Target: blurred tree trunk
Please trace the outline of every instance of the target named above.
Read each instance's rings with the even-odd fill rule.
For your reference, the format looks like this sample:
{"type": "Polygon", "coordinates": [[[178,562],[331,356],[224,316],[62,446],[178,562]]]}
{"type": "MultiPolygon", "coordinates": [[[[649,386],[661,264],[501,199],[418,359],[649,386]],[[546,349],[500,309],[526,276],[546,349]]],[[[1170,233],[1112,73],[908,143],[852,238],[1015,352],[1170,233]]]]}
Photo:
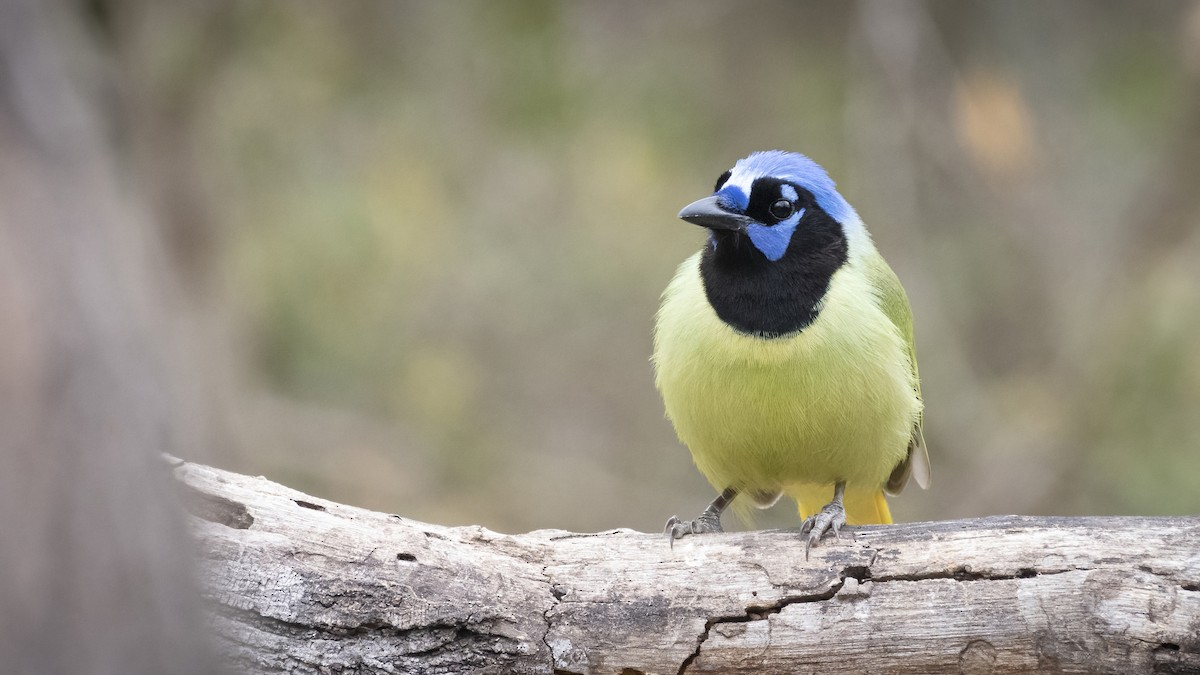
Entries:
{"type": "Polygon", "coordinates": [[[0,0],[0,322],[4,342],[0,354],[0,632],[0,668],[6,673],[212,673],[202,616],[193,597],[192,548],[158,452],[178,445],[178,411],[173,402],[169,325],[160,245],[138,205],[112,140],[123,131],[110,106],[115,94],[82,4],[36,0],[0,0]]]}

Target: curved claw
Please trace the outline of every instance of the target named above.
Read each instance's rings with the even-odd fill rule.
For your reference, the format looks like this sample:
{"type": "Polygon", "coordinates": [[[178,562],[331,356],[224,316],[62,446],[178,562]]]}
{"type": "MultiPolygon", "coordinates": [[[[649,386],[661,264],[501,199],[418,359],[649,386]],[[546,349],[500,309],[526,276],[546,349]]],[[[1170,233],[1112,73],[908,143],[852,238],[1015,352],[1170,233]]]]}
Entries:
{"type": "Polygon", "coordinates": [[[673,548],[673,543],[675,539],[679,539],[691,532],[690,523],[686,523],[680,519],[675,514],[668,519],[663,532],[668,536],[671,548],[673,548]]]}
{"type": "Polygon", "coordinates": [[[679,539],[691,534],[698,534],[716,532],[723,532],[718,518],[706,518],[704,514],[694,520],[686,521],[673,515],[667,522],[663,532],[668,536],[672,549],[674,540],[679,539]]]}
{"type": "Polygon", "coordinates": [[[844,507],[841,501],[836,500],[826,505],[817,513],[805,519],[801,527],[801,536],[807,535],[805,545],[806,561],[808,558],[811,547],[817,545],[822,537],[828,532],[832,531],[836,539],[840,539],[840,528],[846,524],[846,516],[844,507]]]}
{"type": "Polygon", "coordinates": [[[695,520],[684,521],[675,516],[668,519],[664,532],[668,535],[672,548],[675,539],[679,539],[689,534],[697,534],[723,531],[720,522],[720,517],[725,508],[736,498],[738,491],[731,487],[725,489],[695,520]]]}

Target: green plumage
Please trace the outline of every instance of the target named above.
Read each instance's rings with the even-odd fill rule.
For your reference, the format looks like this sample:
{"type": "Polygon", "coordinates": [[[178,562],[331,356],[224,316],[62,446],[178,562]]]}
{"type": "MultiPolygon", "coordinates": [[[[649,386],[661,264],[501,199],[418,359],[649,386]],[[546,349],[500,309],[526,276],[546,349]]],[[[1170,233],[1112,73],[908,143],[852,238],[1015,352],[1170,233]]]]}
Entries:
{"type": "Polygon", "coordinates": [[[908,300],[897,278],[856,221],[860,234],[852,238],[848,261],[832,275],[815,321],[797,333],[768,339],[736,331],[718,317],[708,301],[700,273],[700,253],[683,262],[664,294],[656,325],[654,351],[656,382],[680,440],[690,449],[697,466],[718,491],[731,487],[766,504],[781,491],[793,495],[805,511],[818,487],[827,498],[834,483],[846,481],[849,522],[889,521],[884,503],[881,513],[862,513],[883,488],[897,493],[911,473],[924,486],[930,474],[920,432],[922,409],[913,343],[912,320],[908,300]]]}

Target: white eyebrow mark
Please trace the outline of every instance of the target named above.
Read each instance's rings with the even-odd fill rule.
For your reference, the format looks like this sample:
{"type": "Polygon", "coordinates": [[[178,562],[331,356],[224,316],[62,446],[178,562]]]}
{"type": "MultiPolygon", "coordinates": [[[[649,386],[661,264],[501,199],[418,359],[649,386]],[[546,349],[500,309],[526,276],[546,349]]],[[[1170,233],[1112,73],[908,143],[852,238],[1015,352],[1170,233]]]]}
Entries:
{"type": "Polygon", "coordinates": [[[798,198],[798,194],[795,188],[788,184],[782,184],[780,190],[783,197],[789,201],[795,202],[798,198]]]}
{"type": "Polygon", "coordinates": [[[758,176],[752,173],[746,172],[741,170],[735,166],[730,177],[726,182],[726,186],[733,185],[741,189],[742,193],[748,197],[751,194],[753,182],[758,176]]]}

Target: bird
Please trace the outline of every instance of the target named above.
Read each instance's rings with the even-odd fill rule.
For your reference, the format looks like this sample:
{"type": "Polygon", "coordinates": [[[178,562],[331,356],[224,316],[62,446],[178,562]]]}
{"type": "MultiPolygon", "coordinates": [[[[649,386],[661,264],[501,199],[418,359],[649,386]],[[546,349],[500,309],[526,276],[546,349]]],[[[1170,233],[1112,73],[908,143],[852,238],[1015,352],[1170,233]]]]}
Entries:
{"type": "Polygon", "coordinates": [[[681,264],[664,292],[655,321],[652,363],[666,415],[699,469],[719,494],[696,519],[669,518],[665,529],[671,543],[686,536],[721,531],[721,513],[739,498],[759,508],[769,508],[785,493],[797,502],[806,553],[831,531],[835,538],[846,524],[892,523],[886,496],[899,494],[911,477],[924,489],[930,484],[930,463],[922,432],[924,409],[917,368],[910,303],[898,278],[876,248],[862,220],[821,166],[801,153],[774,150],[751,153],[719,176],[712,194],[684,206],[677,217],[707,229],[707,244],[681,264]]]}

